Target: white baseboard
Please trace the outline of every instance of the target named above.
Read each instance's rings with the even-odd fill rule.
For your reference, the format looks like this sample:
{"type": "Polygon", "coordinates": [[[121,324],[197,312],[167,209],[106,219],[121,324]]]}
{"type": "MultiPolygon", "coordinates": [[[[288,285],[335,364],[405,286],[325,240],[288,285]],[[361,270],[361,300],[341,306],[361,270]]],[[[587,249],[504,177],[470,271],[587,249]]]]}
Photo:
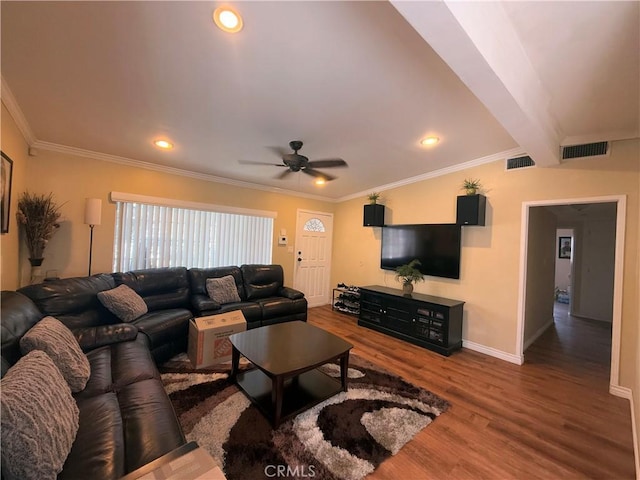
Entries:
{"type": "MultiPolygon", "coordinates": [[[[640,418],[636,418],[633,397],[633,391],[631,390],[630,404],[631,408],[632,432],[633,436],[634,452],[635,461],[636,479],[640,480],[640,427],[638,424],[640,418]]],[[[635,392],[639,394],[640,392],[635,392]]]]}
{"type": "MultiPolygon", "coordinates": [[[[630,388],[624,387],[617,385],[610,384],[609,387],[609,393],[616,396],[630,400],[632,400],[632,391],[630,388]]],[[[633,407],[632,410],[633,412],[633,407]]]]}
{"type": "Polygon", "coordinates": [[[552,317],[551,319],[534,333],[529,339],[524,342],[523,351],[526,351],[529,347],[532,344],[550,327],[554,324],[554,321],[552,317]]]}
{"type": "Polygon", "coordinates": [[[514,364],[521,365],[524,363],[524,357],[512,354],[496,349],[472,342],[467,340],[463,340],[463,344],[462,346],[471,350],[479,352],[514,364]]]}

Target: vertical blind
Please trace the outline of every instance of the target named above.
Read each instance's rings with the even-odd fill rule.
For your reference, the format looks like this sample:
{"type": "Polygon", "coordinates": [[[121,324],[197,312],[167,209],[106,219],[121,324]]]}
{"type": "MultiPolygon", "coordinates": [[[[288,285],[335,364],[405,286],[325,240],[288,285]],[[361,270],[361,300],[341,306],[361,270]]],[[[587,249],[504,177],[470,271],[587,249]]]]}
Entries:
{"type": "Polygon", "coordinates": [[[136,269],[183,266],[188,268],[197,267],[201,268],[245,264],[271,264],[272,257],[273,218],[231,213],[225,213],[131,202],[117,202],[113,270],[118,271],[127,271],[136,269]]]}

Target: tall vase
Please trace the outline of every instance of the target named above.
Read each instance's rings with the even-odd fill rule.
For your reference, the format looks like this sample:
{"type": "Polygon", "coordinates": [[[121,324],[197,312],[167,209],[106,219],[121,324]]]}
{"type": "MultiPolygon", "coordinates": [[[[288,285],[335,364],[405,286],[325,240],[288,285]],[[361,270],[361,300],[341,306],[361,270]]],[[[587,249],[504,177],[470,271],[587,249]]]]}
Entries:
{"type": "Polygon", "coordinates": [[[44,258],[29,258],[30,263],[32,267],[38,267],[42,265],[44,258]]]}
{"type": "Polygon", "coordinates": [[[30,284],[38,283],[40,278],[42,278],[42,269],[40,268],[43,262],[44,258],[29,258],[31,266],[30,284]]]}

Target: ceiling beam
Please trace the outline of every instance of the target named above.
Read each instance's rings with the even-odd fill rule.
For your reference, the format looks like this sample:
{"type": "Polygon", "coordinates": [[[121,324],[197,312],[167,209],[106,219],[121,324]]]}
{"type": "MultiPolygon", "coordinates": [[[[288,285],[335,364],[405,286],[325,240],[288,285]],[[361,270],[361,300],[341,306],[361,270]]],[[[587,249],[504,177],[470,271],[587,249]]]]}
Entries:
{"type": "Polygon", "coordinates": [[[446,0],[418,2],[391,0],[392,4],[414,29],[449,66],[536,163],[539,166],[559,165],[560,141],[564,136],[550,110],[550,98],[533,67],[505,10],[500,2],[459,2],[446,0]]]}

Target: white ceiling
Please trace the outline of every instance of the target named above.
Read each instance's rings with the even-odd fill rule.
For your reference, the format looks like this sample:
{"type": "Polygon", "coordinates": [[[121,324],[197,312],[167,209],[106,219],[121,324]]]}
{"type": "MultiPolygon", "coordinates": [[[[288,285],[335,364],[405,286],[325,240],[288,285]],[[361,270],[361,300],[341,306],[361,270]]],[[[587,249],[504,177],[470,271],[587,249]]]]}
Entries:
{"type": "Polygon", "coordinates": [[[338,200],[488,159],[504,153],[528,152],[539,165],[557,165],[559,145],[638,137],[640,128],[640,13],[639,2],[269,2],[238,2],[234,5],[244,18],[244,30],[233,36],[216,29],[210,17],[218,2],[1,2],[1,7],[1,49],[2,97],[30,143],[37,148],[67,151],[109,160],[183,170],[205,178],[217,177],[338,200]],[[323,187],[313,186],[311,177],[298,172],[278,181],[279,167],[247,165],[242,161],[280,163],[274,149],[288,149],[289,140],[304,140],[302,152],[311,160],[341,157],[350,167],[325,171],[339,177],[323,187]],[[161,135],[170,138],[177,147],[169,152],[158,151],[150,142],[161,135]],[[420,147],[419,140],[430,133],[442,139],[436,147],[420,147]]]}

